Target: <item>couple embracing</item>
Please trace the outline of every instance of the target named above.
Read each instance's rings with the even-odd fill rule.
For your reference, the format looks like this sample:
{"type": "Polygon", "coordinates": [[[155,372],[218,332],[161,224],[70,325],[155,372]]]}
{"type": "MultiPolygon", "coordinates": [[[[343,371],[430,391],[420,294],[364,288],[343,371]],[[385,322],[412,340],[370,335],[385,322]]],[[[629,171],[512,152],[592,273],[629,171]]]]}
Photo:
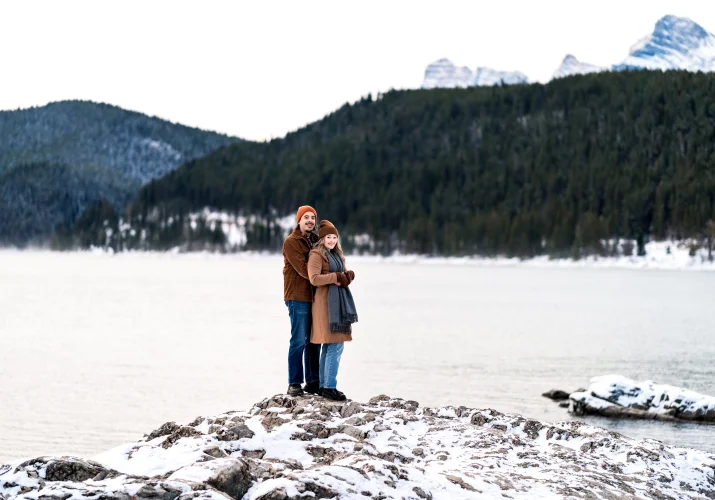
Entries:
{"type": "Polygon", "coordinates": [[[351,341],[352,324],[358,321],[357,313],[349,287],[356,274],[347,268],[336,228],[329,220],[322,220],[317,228],[317,211],[309,206],[302,206],[297,210],[295,230],[285,239],[283,246],[284,266],[284,297],[291,323],[291,334],[288,357],[288,396],[300,396],[306,392],[337,401],[343,401],[347,398],[337,387],[337,375],[345,342],[351,341]]]}

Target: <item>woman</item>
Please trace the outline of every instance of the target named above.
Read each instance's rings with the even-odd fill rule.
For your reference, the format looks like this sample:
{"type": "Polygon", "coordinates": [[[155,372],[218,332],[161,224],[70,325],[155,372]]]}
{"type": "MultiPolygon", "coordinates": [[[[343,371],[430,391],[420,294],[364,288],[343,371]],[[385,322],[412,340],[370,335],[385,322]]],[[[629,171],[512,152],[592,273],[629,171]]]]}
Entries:
{"type": "Polygon", "coordinates": [[[322,344],[321,349],[319,371],[320,386],[319,395],[335,401],[343,401],[347,398],[342,392],[337,390],[337,376],[344,343],[351,340],[351,324],[358,321],[357,313],[349,287],[355,276],[353,271],[346,270],[345,259],[338,238],[338,231],[330,221],[322,220],[319,227],[319,239],[309,254],[307,269],[311,284],[317,288],[313,299],[312,312],[312,330],[310,342],[314,344],[322,344]]]}

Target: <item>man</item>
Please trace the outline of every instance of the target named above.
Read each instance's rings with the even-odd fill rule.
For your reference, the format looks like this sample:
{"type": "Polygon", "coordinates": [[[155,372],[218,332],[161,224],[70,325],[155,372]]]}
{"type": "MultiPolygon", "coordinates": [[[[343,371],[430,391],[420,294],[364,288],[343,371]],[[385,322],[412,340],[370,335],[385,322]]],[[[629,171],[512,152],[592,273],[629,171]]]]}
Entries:
{"type": "Polygon", "coordinates": [[[309,342],[311,330],[311,312],[313,297],[313,289],[307,273],[308,254],[319,238],[314,232],[317,221],[317,211],[308,205],[299,207],[296,216],[296,228],[285,240],[283,246],[284,266],[283,270],[284,282],[284,299],[289,313],[291,324],[291,336],[288,357],[288,372],[289,385],[287,394],[291,396],[300,396],[306,392],[317,395],[319,388],[319,366],[320,346],[309,342]],[[306,381],[305,388],[300,385],[306,381]]]}

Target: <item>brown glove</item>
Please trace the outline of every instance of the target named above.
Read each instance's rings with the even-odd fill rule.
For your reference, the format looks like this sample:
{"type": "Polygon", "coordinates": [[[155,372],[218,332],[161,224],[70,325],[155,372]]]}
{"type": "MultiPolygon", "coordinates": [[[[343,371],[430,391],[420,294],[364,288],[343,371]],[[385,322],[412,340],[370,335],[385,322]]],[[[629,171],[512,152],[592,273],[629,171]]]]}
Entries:
{"type": "Polygon", "coordinates": [[[347,287],[350,283],[348,278],[344,272],[337,272],[336,274],[338,282],[340,283],[340,286],[347,287]]]}
{"type": "Polygon", "coordinates": [[[349,284],[350,283],[355,280],[355,273],[351,270],[347,270],[349,271],[345,271],[345,273],[347,276],[349,280],[349,284]]]}

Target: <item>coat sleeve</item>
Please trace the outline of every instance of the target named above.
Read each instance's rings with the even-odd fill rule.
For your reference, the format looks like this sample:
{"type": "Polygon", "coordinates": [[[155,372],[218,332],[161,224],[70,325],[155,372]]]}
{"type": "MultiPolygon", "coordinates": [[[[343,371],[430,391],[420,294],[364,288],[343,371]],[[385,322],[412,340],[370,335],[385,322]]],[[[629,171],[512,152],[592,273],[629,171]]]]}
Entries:
{"type": "Polygon", "coordinates": [[[321,274],[322,268],[322,257],[318,251],[310,251],[307,267],[310,281],[313,286],[324,286],[337,283],[337,277],[336,273],[321,274]]]}
{"type": "Polygon", "coordinates": [[[287,260],[290,264],[300,276],[306,279],[309,279],[307,268],[304,255],[301,251],[299,242],[293,239],[287,239],[284,243],[283,248],[283,252],[287,260]]]}

